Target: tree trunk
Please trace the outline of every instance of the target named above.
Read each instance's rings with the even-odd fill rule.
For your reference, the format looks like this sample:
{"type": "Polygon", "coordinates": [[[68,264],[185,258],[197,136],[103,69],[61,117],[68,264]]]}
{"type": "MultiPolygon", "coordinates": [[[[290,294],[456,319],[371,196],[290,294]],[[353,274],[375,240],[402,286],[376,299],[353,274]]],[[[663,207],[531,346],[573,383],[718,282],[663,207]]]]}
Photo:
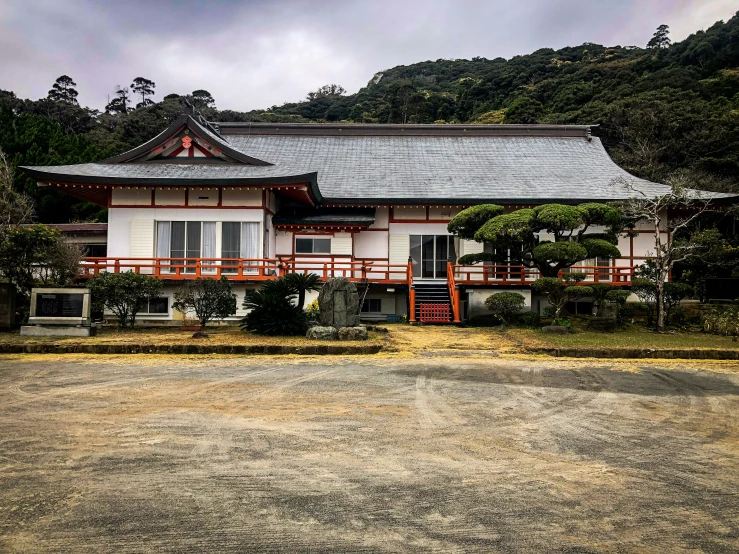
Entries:
{"type": "Polygon", "coordinates": [[[305,297],[306,293],[305,289],[301,289],[298,293],[298,305],[302,311],[303,307],[304,308],[305,297]]]}
{"type": "Polygon", "coordinates": [[[664,281],[661,277],[661,275],[659,275],[660,278],[656,284],[657,286],[656,290],[657,328],[657,332],[661,333],[664,332],[665,322],[664,290],[664,281]]]}

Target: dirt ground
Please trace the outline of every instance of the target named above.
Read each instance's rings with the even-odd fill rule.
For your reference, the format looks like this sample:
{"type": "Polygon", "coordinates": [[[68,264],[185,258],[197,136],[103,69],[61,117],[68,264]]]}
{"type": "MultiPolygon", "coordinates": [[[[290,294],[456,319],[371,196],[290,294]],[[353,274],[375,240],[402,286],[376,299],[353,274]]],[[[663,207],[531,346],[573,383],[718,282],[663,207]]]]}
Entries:
{"type": "Polygon", "coordinates": [[[739,546],[739,365],[727,363],[622,363],[506,358],[298,357],[36,356],[0,356],[0,552],[292,552],[670,552],[738,552],[739,546]]]}

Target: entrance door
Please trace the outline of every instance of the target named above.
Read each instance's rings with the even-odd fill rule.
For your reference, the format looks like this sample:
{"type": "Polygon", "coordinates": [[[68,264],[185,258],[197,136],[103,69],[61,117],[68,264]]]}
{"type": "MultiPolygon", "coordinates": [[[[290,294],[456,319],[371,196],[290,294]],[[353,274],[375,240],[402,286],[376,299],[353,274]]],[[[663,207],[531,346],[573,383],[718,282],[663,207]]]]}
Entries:
{"type": "Polygon", "coordinates": [[[456,261],[456,252],[454,246],[454,237],[450,235],[410,235],[410,253],[413,265],[413,277],[421,279],[447,279],[447,263],[451,258],[452,262],[456,261]]]}

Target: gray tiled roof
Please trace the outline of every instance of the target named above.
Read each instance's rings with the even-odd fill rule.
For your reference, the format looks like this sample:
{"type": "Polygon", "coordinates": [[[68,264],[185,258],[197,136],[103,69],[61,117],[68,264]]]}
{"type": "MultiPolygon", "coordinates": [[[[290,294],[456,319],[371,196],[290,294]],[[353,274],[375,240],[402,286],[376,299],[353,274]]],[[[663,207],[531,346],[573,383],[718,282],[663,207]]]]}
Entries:
{"type": "Polygon", "coordinates": [[[666,186],[635,178],[619,167],[609,157],[598,138],[542,137],[423,137],[373,136],[367,137],[250,136],[237,135],[228,138],[234,147],[253,156],[280,165],[284,163],[297,164],[318,173],[318,184],[325,199],[335,201],[368,198],[380,200],[424,198],[465,200],[472,199],[539,201],[550,199],[620,199],[629,196],[628,189],[613,182],[619,179],[628,179],[649,195],[662,194],[670,189],[666,186]]]}
{"type": "Polygon", "coordinates": [[[453,126],[436,126],[441,134],[405,136],[361,135],[362,127],[357,125],[349,136],[297,134],[280,134],[290,129],[273,129],[273,134],[228,134],[228,147],[249,156],[275,165],[263,166],[233,163],[113,163],[26,168],[39,180],[64,178],[70,182],[129,183],[206,183],[223,184],[240,181],[288,182],[291,178],[308,176],[316,197],[324,202],[413,203],[426,201],[468,203],[491,201],[506,203],[576,202],[590,200],[619,200],[635,194],[622,184],[625,179],[650,197],[668,192],[670,187],[633,177],[613,162],[596,136],[589,140],[581,130],[581,136],[559,136],[555,128],[534,136],[491,135],[487,136],[459,136],[461,131],[453,129],[446,136],[441,131],[453,126]]]}

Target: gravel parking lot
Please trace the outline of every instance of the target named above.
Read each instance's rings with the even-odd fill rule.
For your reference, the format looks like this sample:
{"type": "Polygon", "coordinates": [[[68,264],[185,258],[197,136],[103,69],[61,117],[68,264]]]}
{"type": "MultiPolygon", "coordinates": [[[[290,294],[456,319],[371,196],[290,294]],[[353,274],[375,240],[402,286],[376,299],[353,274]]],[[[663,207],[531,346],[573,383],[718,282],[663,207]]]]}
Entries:
{"type": "Polygon", "coordinates": [[[729,364],[631,363],[491,358],[398,359],[387,356],[302,358],[103,356],[0,356],[0,552],[446,552],[739,552],[739,366],[729,364]]]}

